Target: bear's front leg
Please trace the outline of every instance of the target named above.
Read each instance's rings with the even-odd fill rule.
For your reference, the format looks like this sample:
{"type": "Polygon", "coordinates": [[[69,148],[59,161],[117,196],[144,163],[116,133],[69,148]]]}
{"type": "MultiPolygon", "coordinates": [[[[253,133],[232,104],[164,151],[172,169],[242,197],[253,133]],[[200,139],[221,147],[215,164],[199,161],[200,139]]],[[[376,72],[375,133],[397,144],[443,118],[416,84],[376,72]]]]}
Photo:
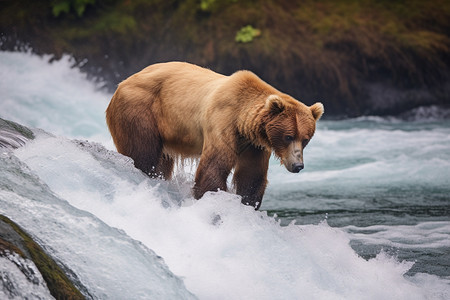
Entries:
{"type": "Polygon", "coordinates": [[[271,153],[267,151],[250,146],[238,156],[237,163],[233,179],[233,181],[236,187],[236,193],[242,197],[241,203],[254,207],[257,211],[261,204],[264,193],[267,183],[267,172],[271,153]]]}
{"type": "Polygon", "coordinates": [[[203,150],[198,168],[196,173],[195,184],[193,190],[195,199],[199,199],[208,191],[216,191],[220,190],[225,191],[227,190],[226,182],[228,177],[235,162],[235,158],[227,156],[221,151],[215,148],[209,148],[203,150]]]}

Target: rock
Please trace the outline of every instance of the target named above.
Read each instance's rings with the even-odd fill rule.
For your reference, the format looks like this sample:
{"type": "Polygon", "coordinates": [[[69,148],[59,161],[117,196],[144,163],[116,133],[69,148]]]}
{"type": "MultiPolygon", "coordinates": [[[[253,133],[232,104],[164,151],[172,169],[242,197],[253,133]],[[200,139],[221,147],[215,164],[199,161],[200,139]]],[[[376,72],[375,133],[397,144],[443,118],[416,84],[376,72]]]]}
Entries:
{"type": "Polygon", "coordinates": [[[75,287],[62,270],[51,257],[49,257],[41,247],[24,231],[16,224],[7,217],[0,215],[0,290],[0,297],[2,292],[9,298],[13,298],[24,299],[28,298],[39,299],[49,299],[50,295],[57,299],[86,299],[76,287],[75,287]]]}
{"type": "Polygon", "coordinates": [[[15,149],[20,147],[24,145],[29,139],[34,139],[34,135],[32,131],[25,127],[14,122],[5,120],[0,118],[0,148],[4,148],[15,149]]]}

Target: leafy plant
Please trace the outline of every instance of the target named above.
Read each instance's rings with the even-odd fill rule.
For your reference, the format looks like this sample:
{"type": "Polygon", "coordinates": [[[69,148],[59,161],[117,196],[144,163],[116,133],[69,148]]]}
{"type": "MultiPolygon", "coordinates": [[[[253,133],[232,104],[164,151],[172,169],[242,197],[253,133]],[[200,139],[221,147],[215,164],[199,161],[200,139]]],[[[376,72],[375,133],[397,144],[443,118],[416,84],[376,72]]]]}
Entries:
{"type": "Polygon", "coordinates": [[[261,35],[261,31],[259,29],[255,29],[253,26],[249,25],[243,27],[236,33],[235,40],[236,42],[247,43],[253,41],[254,38],[259,36],[261,35]]]}
{"type": "Polygon", "coordinates": [[[200,9],[205,12],[210,12],[214,10],[217,6],[226,5],[230,3],[234,3],[238,1],[239,0],[200,0],[200,9]]]}
{"type": "Polygon", "coordinates": [[[200,7],[202,11],[206,11],[210,10],[212,6],[216,1],[217,0],[201,0],[200,3],[200,7]]]}
{"type": "Polygon", "coordinates": [[[67,13],[67,14],[73,9],[80,18],[84,13],[87,5],[91,4],[91,5],[95,4],[95,0],[56,0],[52,5],[52,12],[55,17],[57,17],[63,13],[67,13]]]}

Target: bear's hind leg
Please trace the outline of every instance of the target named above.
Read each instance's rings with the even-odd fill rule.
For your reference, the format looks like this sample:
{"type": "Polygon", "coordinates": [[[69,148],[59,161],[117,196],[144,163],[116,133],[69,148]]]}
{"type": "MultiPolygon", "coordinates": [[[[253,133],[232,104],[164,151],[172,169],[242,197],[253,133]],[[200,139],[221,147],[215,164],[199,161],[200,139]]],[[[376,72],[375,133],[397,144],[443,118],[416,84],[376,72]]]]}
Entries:
{"type": "Polygon", "coordinates": [[[271,153],[264,150],[258,149],[250,145],[244,152],[239,155],[233,178],[234,185],[236,186],[236,193],[242,197],[241,203],[254,207],[256,210],[260,207],[267,183],[267,173],[269,161],[271,153]]]}
{"type": "Polygon", "coordinates": [[[139,169],[151,177],[158,177],[156,170],[162,157],[162,152],[163,146],[161,137],[160,137],[156,122],[150,111],[144,110],[138,118],[134,109],[125,110],[120,114],[117,113],[118,108],[110,104],[107,111],[107,120],[109,128],[118,152],[133,159],[135,167],[139,169]]]}
{"type": "MultiPolygon", "coordinates": [[[[147,137],[147,139],[142,139],[143,137],[141,135],[141,139],[133,144],[125,154],[133,159],[135,167],[139,169],[152,178],[156,178],[160,176],[157,166],[158,166],[158,162],[162,159],[162,143],[159,138],[155,137],[147,137]],[[146,142],[144,145],[140,144],[144,141],[146,142]]],[[[136,135],[133,139],[140,139],[136,135]]]]}

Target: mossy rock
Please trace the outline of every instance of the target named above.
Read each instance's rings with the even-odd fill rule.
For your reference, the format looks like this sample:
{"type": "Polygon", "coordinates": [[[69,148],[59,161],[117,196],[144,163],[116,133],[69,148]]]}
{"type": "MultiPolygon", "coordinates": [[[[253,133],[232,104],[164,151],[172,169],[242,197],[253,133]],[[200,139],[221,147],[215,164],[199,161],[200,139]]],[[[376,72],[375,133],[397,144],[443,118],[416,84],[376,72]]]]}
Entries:
{"type": "Polygon", "coordinates": [[[57,299],[86,299],[77,288],[73,284],[62,270],[53,259],[49,257],[41,247],[23,230],[16,224],[8,218],[0,214],[0,255],[6,251],[19,254],[22,257],[32,260],[40,272],[46,283],[51,295],[57,299]]]}

